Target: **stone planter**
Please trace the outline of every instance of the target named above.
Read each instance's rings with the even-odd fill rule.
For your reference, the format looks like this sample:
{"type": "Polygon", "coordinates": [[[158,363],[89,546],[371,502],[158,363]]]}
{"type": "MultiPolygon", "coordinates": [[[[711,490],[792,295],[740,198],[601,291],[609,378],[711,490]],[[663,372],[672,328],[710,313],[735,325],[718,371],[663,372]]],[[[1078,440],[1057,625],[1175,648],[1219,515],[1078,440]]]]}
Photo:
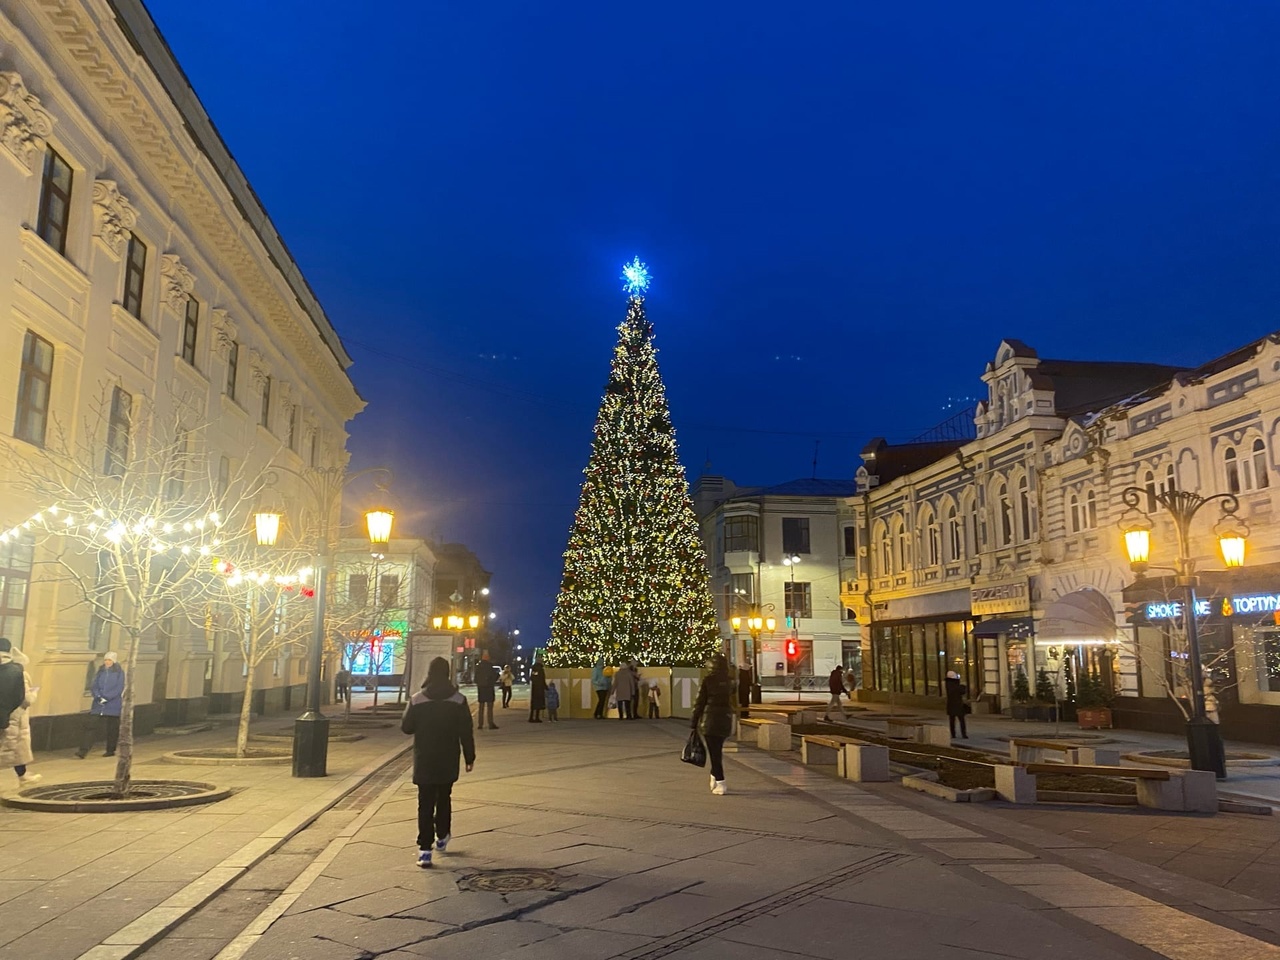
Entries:
{"type": "Polygon", "coordinates": [[[115,782],[109,780],[40,785],[23,789],[16,795],[0,798],[0,804],[23,810],[57,813],[94,813],[133,812],[174,808],[215,802],[230,796],[232,790],[203,782],[168,780],[132,780],[130,795],[123,798],[110,797],[115,782]]]}
{"type": "Polygon", "coordinates": [[[1034,703],[1012,704],[1010,708],[1012,718],[1016,720],[1051,723],[1057,721],[1057,706],[1034,703]]]}
{"type": "Polygon", "coordinates": [[[1080,729],[1111,729],[1113,726],[1111,709],[1107,707],[1077,707],[1077,722],[1080,729]]]}

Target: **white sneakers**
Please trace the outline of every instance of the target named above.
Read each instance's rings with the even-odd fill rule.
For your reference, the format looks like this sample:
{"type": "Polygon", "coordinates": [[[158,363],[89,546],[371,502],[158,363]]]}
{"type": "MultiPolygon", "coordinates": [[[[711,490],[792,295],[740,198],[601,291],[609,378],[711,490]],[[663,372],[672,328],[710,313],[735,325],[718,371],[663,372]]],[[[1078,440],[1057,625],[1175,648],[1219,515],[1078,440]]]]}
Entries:
{"type": "Polygon", "coordinates": [[[40,782],[44,777],[38,773],[29,773],[19,777],[19,786],[28,786],[40,782]]]}
{"type": "Polygon", "coordinates": [[[431,850],[418,850],[416,861],[417,866],[424,869],[432,867],[432,854],[431,850]]]}
{"type": "Polygon", "coordinates": [[[714,781],[711,791],[714,795],[722,796],[726,794],[727,790],[725,781],[714,781]]]}
{"type": "Polygon", "coordinates": [[[436,840],[435,845],[436,850],[443,852],[445,851],[451,839],[451,834],[446,834],[446,835],[436,840]]]}

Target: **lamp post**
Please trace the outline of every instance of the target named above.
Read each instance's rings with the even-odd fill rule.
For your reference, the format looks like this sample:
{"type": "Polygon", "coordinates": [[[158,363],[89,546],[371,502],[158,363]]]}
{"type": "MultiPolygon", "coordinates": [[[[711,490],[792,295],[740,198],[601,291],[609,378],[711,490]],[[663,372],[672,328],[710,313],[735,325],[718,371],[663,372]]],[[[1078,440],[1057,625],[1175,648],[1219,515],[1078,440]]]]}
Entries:
{"type": "MultiPolygon", "coordinates": [[[[750,676],[750,702],[758,704],[762,702],[762,692],[758,676],[759,643],[763,632],[772,636],[776,629],[776,619],[772,616],[765,616],[764,611],[774,611],[774,604],[761,605],[753,602],[746,617],[735,615],[730,618],[730,624],[736,636],[740,636],[741,629],[745,624],[751,643],[750,654],[746,649],[745,640],[742,649],[743,662],[749,664],[747,671],[750,676]]],[[[740,700],[743,706],[742,716],[748,716],[746,702],[740,700]]]]}
{"type": "MultiPolygon", "coordinates": [[[[379,485],[384,488],[391,472],[381,466],[348,474],[343,467],[316,468],[301,472],[277,465],[267,475],[267,485],[274,485],[277,471],[290,474],[302,482],[310,495],[310,506],[316,513],[315,561],[313,566],[315,578],[315,610],[308,667],[308,700],[306,710],[295,721],[292,760],[292,776],[299,777],[326,777],[329,719],[320,711],[322,666],[326,630],[327,584],[333,546],[331,542],[331,524],[334,516],[340,509],[343,490],[351,482],[361,477],[375,475],[384,478],[379,485]]],[[[379,509],[366,512],[365,517],[368,535],[375,551],[389,542],[393,517],[389,511],[379,509]]],[[[260,545],[271,546],[277,542],[282,516],[281,512],[264,510],[255,514],[255,530],[260,545]]]]}
{"type": "Polygon", "coordinates": [[[1126,550],[1132,569],[1140,582],[1150,568],[1151,517],[1163,508],[1173,518],[1177,539],[1178,554],[1173,568],[1159,568],[1173,571],[1182,595],[1181,614],[1187,639],[1188,669],[1192,711],[1186,730],[1191,769],[1213,771],[1219,780],[1226,777],[1224,750],[1218,726],[1206,716],[1203,669],[1196,618],[1196,589],[1198,582],[1190,545],[1190,525],[1196,514],[1207,504],[1219,502],[1221,515],[1215,529],[1225,566],[1230,570],[1243,566],[1247,527],[1237,515],[1239,504],[1235,494],[1219,494],[1208,497],[1176,489],[1153,493],[1143,488],[1129,487],[1122,492],[1122,501],[1139,516],[1130,522],[1121,520],[1126,550]]]}
{"type": "MultiPolygon", "coordinates": [[[[478,629],[482,619],[479,614],[467,614],[452,613],[448,615],[438,615],[433,617],[432,622],[433,628],[437,630],[446,630],[460,634],[469,629],[473,631],[478,629]]],[[[456,591],[448,597],[456,609],[460,605],[464,597],[456,591]]],[[[460,682],[459,671],[455,663],[454,670],[455,682],[460,682]]],[[[484,593],[488,592],[486,587],[484,593]]],[[[452,655],[456,657],[456,652],[452,655]]]]}
{"type": "MultiPolygon", "coordinates": [[[[795,591],[795,569],[801,562],[801,556],[794,554],[782,558],[782,563],[790,569],[790,601],[787,605],[787,615],[791,620],[791,642],[790,647],[794,649],[797,660],[799,656],[798,631],[799,610],[796,606],[795,591]]],[[[800,686],[799,675],[797,671],[795,685],[797,693],[797,700],[799,700],[800,686]]],[[[791,667],[789,658],[783,657],[789,671],[791,667]]]]}
{"type": "Polygon", "coordinates": [[[385,618],[380,606],[380,564],[385,559],[395,515],[390,510],[378,509],[366,513],[366,524],[371,547],[371,555],[374,563],[372,603],[373,624],[369,636],[371,668],[373,673],[373,712],[377,714],[380,682],[380,656],[385,647],[385,618]]]}

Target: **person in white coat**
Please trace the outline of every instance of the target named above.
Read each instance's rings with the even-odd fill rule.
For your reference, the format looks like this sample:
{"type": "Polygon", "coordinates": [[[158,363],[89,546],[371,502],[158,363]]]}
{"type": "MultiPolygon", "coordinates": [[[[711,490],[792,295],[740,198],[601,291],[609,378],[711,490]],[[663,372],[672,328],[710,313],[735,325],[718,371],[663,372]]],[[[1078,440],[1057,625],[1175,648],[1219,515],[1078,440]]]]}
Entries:
{"type": "Polygon", "coordinates": [[[0,731],[0,765],[12,767],[18,776],[20,786],[32,785],[42,779],[41,774],[29,772],[28,766],[33,760],[29,710],[35,696],[35,689],[24,666],[30,661],[20,650],[13,648],[8,638],[0,638],[0,722],[6,723],[0,731]]]}

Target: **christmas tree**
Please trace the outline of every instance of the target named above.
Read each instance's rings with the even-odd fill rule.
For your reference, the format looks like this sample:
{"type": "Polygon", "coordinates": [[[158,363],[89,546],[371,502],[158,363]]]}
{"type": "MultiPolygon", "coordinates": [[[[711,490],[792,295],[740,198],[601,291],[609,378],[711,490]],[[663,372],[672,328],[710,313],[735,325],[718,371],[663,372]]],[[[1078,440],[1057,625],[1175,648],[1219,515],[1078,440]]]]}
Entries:
{"type": "Polygon", "coordinates": [[[644,664],[701,665],[720,643],[703,547],[656,360],[652,327],[643,308],[649,274],[638,258],[623,269],[630,300],[612,360],[611,373],[595,423],[593,444],[564,560],[564,571],[545,659],[550,666],[591,666],[601,657],[610,665],[632,659],[644,664]]]}

